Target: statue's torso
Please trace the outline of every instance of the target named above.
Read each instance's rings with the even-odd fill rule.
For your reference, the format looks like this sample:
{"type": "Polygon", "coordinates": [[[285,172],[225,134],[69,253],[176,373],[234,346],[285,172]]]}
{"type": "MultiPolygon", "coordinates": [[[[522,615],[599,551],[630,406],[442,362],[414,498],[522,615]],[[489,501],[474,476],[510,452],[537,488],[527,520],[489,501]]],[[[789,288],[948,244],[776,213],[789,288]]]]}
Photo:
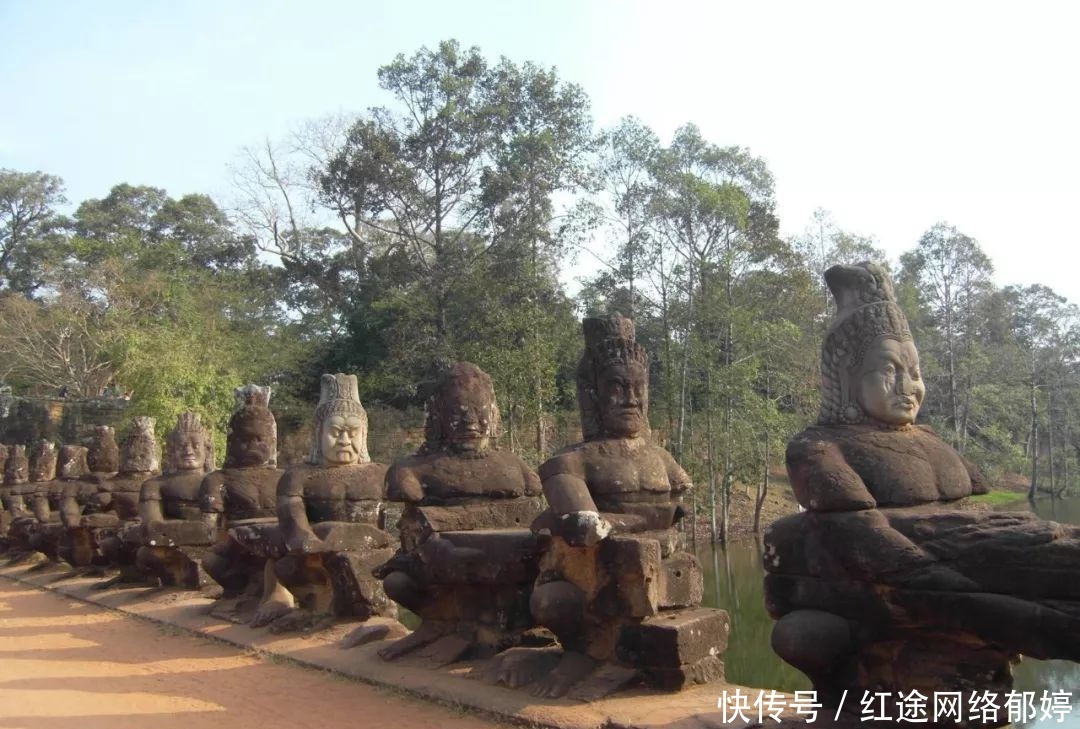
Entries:
{"type": "Polygon", "coordinates": [[[146,472],[139,472],[137,473],[121,473],[105,482],[103,486],[111,495],[111,508],[122,521],[137,519],[139,515],[138,507],[141,487],[144,482],[156,474],[146,472]]]}
{"type": "Polygon", "coordinates": [[[492,450],[481,456],[463,455],[444,453],[411,456],[397,461],[391,468],[387,477],[388,497],[393,500],[413,500],[405,495],[407,489],[405,481],[418,482],[423,492],[422,503],[432,505],[473,498],[500,499],[539,495],[540,491],[539,481],[522,460],[511,452],[492,450]]]}
{"type": "Polygon", "coordinates": [[[156,481],[160,488],[162,512],[166,519],[175,519],[188,521],[201,519],[200,500],[200,486],[205,475],[202,471],[194,470],[155,477],[152,481],[156,481]]]}
{"type": "Polygon", "coordinates": [[[288,485],[287,481],[299,486],[308,520],[312,524],[328,521],[335,521],[359,523],[377,523],[382,510],[383,482],[388,466],[375,463],[333,467],[304,464],[291,467],[282,479],[282,485],[288,485]]]}
{"type": "Polygon", "coordinates": [[[688,485],[689,480],[667,452],[662,448],[643,440],[604,439],[580,443],[563,450],[541,466],[540,473],[545,480],[559,473],[566,473],[582,478],[600,511],[619,513],[623,503],[664,503],[673,500],[673,476],[688,485]]]}
{"type": "MultiPolygon", "coordinates": [[[[973,490],[971,476],[965,463],[956,451],[927,426],[916,426],[900,429],[886,429],[873,426],[813,426],[794,438],[788,450],[789,470],[800,461],[819,460],[830,446],[837,447],[847,465],[856,473],[879,507],[909,506],[940,501],[950,501],[972,495],[973,490]]],[[[800,485],[794,477],[792,482],[801,503],[809,508],[812,495],[800,495],[800,485]]]]}
{"type": "MultiPolygon", "coordinates": [[[[284,472],[282,469],[259,467],[249,468],[223,468],[209,475],[206,491],[221,499],[223,503],[209,510],[222,511],[227,521],[232,521],[276,517],[276,490],[278,482],[284,472]]],[[[209,508],[204,504],[204,510],[209,508]]]]}

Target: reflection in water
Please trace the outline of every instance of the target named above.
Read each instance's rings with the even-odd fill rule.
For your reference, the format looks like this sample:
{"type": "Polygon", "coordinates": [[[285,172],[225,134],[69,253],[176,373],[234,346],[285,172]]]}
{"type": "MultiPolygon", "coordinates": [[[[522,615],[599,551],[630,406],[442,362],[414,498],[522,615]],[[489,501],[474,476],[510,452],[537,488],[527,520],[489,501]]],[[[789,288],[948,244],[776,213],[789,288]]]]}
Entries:
{"type": "MultiPolygon", "coordinates": [[[[810,684],[804,675],[781,661],[771,650],[770,639],[773,622],[764,609],[763,584],[764,570],[762,565],[760,541],[748,540],[737,542],[724,549],[713,549],[703,540],[697,554],[705,572],[705,605],[723,608],[730,613],[732,624],[729,646],[724,656],[727,680],[741,685],[790,691],[810,689],[810,684]]],[[[1016,691],[1034,691],[1036,709],[1044,692],[1067,691],[1072,693],[1073,712],[1062,724],[1051,718],[1024,724],[1029,729],[1080,729],[1080,664],[1063,661],[1043,661],[1024,659],[1014,670],[1016,691]]],[[[1065,523],[1080,525],[1080,499],[1039,501],[1034,511],[1043,518],[1065,523]]],[[[1011,511],[1027,508],[1025,503],[1011,506],[1011,511]]]]}

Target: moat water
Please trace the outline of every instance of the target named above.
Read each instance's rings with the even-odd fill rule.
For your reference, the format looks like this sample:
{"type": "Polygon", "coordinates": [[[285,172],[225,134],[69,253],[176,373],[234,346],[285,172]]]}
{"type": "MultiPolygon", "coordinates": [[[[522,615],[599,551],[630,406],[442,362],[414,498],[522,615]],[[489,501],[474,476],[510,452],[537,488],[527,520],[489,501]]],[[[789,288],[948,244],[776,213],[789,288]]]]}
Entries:
{"type": "MultiPolygon", "coordinates": [[[[810,689],[810,684],[804,675],[784,663],[772,652],[769,640],[773,622],[764,609],[763,584],[764,571],[759,542],[751,539],[731,544],[725,549],[699,545],[698,554],[705,573],[705,604],[728,610],[732,621],[732,631],[725,659],[728,680],[737,684],[791,691],[810,689]]],[[[1014,669],[1015,691],[1035,692],[1035,708],[1039,710],[1039,701],[1045,692],[1063,691],[1071,692],[1072,713],[1061,723],[1054,719],[1038,719],[1022,724],[1030,729],[1080,729],[1080,665],[1065,661],[1042,661],[1025,658],[1014,669]]],[[[1080,498],[1053,501],[1039,500],[1033,510],[1043,518],[1063,523],[1080,525],[1080,498]]],[[[1005,510],[1030,509],[1027,501],[1010,505],[1005,510]]]]}

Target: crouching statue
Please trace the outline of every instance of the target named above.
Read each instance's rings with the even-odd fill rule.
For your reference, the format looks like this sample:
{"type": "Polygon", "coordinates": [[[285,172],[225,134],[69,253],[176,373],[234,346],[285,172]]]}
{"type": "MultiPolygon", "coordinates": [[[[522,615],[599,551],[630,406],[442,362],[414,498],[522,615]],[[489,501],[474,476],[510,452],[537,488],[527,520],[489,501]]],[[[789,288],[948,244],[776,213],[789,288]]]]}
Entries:
{"type": "Polygon", "coordinates": [[[771,638],[775,652],[810,678],[824,703],[838,704],[845,690],[860,698],[864,692],[991,692],[1002,702],[1012,683],[1010,665],[1020,653],[1034,657],[1080,660],[1080,529],[1041,520],[1033,514],[964,510],[958,500],[986,490],[980,473],[929,427],[915,423],[925,392],[917,351],[905,317],[894,298],[891,282],[882,267],[868,263],[830,268],[824,275],[838,307],[822,348],[822,410],[817,424],[796,435],[787,446],[787,466],[795,495],[806,511],[778,521],[765,534],[766,606],[777,621],[771,638]]]}

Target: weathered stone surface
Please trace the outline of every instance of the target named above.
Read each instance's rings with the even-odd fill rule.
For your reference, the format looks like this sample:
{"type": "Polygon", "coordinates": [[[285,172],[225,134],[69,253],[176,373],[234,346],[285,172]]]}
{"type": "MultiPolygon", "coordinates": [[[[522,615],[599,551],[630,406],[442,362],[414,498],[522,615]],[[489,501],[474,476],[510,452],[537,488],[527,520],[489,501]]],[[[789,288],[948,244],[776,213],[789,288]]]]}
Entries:
{"type": "Polygon", "coordinates": [[[1011,686],[1010,665],[1018,653],[1044,658],[1080,658],[1080,529],[1042,521],[1030,513],[973,512],[957,508],[956,500],[987,490],[981,474],[928,427],[914,424],[924,393],[915,345],[884,270],[872,264],[834,267],[825,273],[839,309],[822,350],[823,405],[819,422],[793,438],[787,450],[788,472],[797,498],[807,511],[775,522],[765,537],[766,606],[774,617],[773,646],[777,653],[809,676],[822,697],[835,703],[844,691],[934,692],[955,691],[1007,691],[1011,686]]]}
{"type": "Polygon", "coordinates": [[[223,599],[230,600],[242,594],[258,595],[263,591],[267,558],[284,556],[284,541],[277,527],[277,485],[284,471],[275,467],[277,456],[277,426],[275,417],[269,408],[271,388],[250,384],[234,390],[236,408],[230,418],[226,440],[226,459],[222,468],[207,475],[199,486],[199,504],[204,520],[214,531],[216,545],[202,557],[202,565],[209,576],[223,587],[223,599]],[[235,529],[246,525],[257,526],[237,539],[235,529]]]}
{"type": "Polygon", "coordinates": [[[658,651],[675,639],[674,658],[661,665],[647,663],[658,656],[648,653],[639,629],[656,632],[671,610],[699,605],[704,592],[701,568],[692,556],[681,551],[675,526],[684,514],[679,498],[691,485],[689,477],[666,451],[650,442],[648,427],[648,356],[635,339],[633,322],[618,315],[604,319],[586,319],[583,326],[587,345],[578,367],[578,398],[585,441],[562,450],[542,465],[539,472],[550,508],[533,522],[532,529],[547,540],[530,606],[537,622],[555,633],[566,654],[550,675],[538,678],[532,691],[540,696],[589,695],[618,688],[619,680],[606,689],[602,676],[641,677],[651,684],[675,690],[691,682],[722,675],[721,655],[726,642],[726,612],[701,608],[695,620],[680,624],[686,636],[697,633],[698,647],[712,660],[679,656],[678,629],[668,628],[675,637],[657,644],[658,651]]]}
{"type": "Polygon", "coordinates": [[[280,611],[280,606],[294,602],[310,614],[308,624],[317,623],[325,616],[366,618],[375,615],[396,616],[396,605],[387,599],[379,583],[372,579],[368,556],[376,554],[382,562],[389,554],[389,535],[382,531],[385,519],[382,507],[386,466],[371,462],[367,450],[367,416],[359,400],[357,378],[351,374],[323,375],[321,398],[315,413],[315,438],[309,462],[286,469],[277,486],[277,510],[286,553],[266,574],[274,575],[289,593],[264,586],[264,615],[280,611]],[[363,574],[346,574],[355,567],[365,570],[363,574]]]}
{"type": "Polygon", "coordinates": [[[375,570],[390,597],[418,615],[423,622],[416,632],[379,654],[390,660],[413,652],[435,662],[490,655],[519,643],[533,623],[528,607],[529,593],[537,572],[539,541],[527,527],[540,511],[540,480],[519,457],[493,447],[499,432],[499,413],[490,377],[472,363],[457,363],[444,375],[429,405],[424,444],[417,454],[395,461],[387,475],[387,498],[406,503],[399,522],[400,547],[390,560],[375,570]]]}
{"type": "Polygon", "coordinates": [[[694,663],[708,656],[719,656],[727,647],[730,630],[730,620],[726,612],[700,607],[665,612],[646,619],[639,623],[624,625],[621,629],[616,651],[620,660],[639,666],[676,668],[685,664],[694,663]]]}

